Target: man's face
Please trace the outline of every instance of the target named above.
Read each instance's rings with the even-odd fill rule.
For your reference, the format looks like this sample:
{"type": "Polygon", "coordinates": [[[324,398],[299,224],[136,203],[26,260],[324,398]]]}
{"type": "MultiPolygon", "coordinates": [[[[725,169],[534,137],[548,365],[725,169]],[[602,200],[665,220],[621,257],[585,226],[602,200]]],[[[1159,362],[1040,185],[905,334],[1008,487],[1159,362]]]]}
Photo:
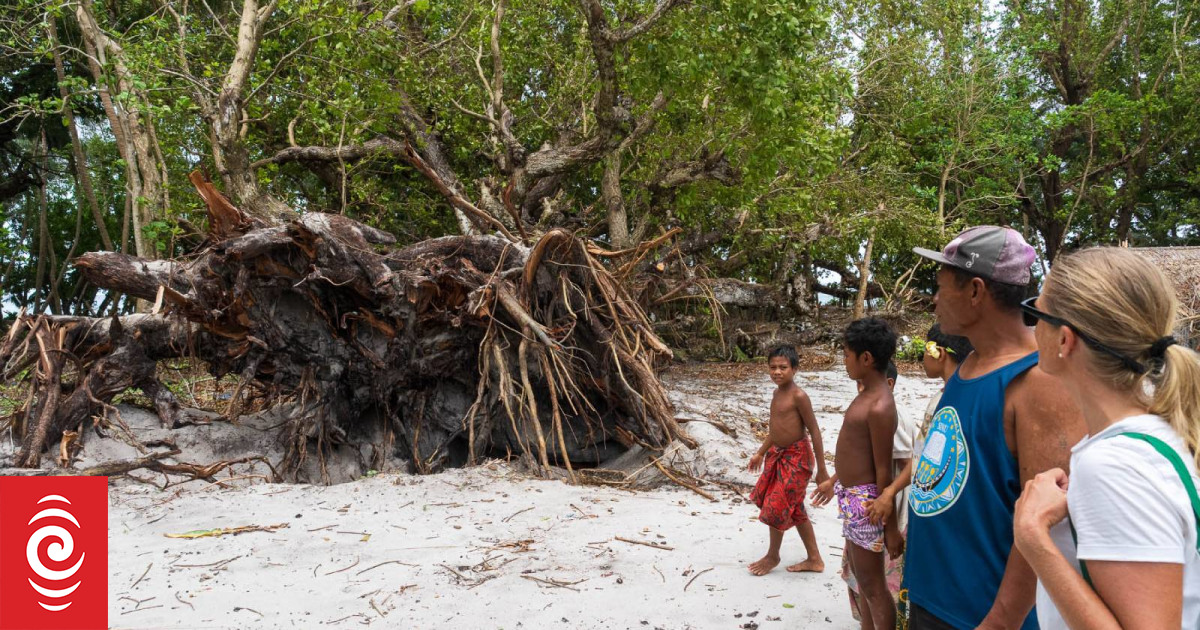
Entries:
{"type": "Polygon", "coordinates": [[[975,319],[974,308],[971,301],[975,289],[973,281],[960,284],[957,275],[943,266],[937,273],[937,283],[938,289],[934,297],[935,309],[935,315],[944,333],[954,335],[964,335],[966,327],[975,319]]]}
{"type": "Polygon", "coordinates": [[[795,375],[796,369],[792,367],[788,359],[784,357],[771,357],[768,362],[769,373],[772,380],[775,384],[780,385],[792,381],[795,375]]]}

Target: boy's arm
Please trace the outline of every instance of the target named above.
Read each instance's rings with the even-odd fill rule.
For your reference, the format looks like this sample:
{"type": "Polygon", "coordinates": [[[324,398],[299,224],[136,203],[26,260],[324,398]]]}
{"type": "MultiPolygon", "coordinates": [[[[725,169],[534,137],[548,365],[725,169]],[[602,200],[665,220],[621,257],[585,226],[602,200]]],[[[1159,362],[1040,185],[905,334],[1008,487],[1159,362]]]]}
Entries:
{"type": "Polygon", "coordinates": [[[795,403],[803,424],[810,436],[816,462],[816,482],[819,484],[829,479],[824,454],[822,435],[813,410],[810,398],[802,389],[797,388],[795,403]]]}
{"type": "Polygon", "coordinates": [[[905,463],[903,467],[895,477],[885,491],[889,500],[894,500],[895,496],[904,490],[911,482],[912,458],[905,458],[905,463]]]}
{"type": "Polygon", "coordinates": [[[893,480],[891,484],[881,492],[877,500],[865,503],[870,522],[877,524],[881,523],[885,524],[890,520],[895,508],[894,502],[896,495],[903,491],[911,482],[912,458],[906,458],[905,465],[893,480]]]}
{"type": "MultiPolygon", "coordinates": [[[[892,456],[894,436],[898,420],[894,402],[887,402],[871,410],[868,420],[868,428],[870,437],[873,463],[875,467],[877,488],[887,491],[892,481],[892,456]]],[[[898,556],[903,544],[895,518],[885,523],[885,540],[889,554],[894,558],[898,556]]]]}
{"type": "Polygon", "coordinates": [[[886,490],[892,483],[892,455],[893,443],[897,422],[897,414],[894,404],[881,404],[874,409],[870,410],[867,421],[871,447],[873,464],[875,469],[876,485],[879,490],[886,490]]]}
{"type": "Polygon", "coordinates": [[[747,467],[750,472],[758,472],[762,465],[763,458],[772,445],[771,435],[768,433],[759,449],[750,459],[747,467]]]}

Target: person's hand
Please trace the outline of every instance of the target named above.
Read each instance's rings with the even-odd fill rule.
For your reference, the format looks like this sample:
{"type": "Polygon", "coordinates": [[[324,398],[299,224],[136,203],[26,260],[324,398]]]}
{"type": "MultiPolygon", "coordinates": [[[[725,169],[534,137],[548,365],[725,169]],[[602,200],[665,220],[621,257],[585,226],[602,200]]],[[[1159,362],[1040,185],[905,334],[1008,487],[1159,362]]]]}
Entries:
{"type": "Polygon", "coordinates": [[[815,481],[818,486],[826,481],[830,480],[831,478],[827,470],[821,469],[816,473],[815,481]]]}
{"type": "Polygon", "coordinates": [[[905,540],[898,527],[893,526],[885,527],[885,544],[890,557],[893,559],[897,558],[904,553],[905,544],[905,540]]]}
{"type": "Polygon", "coordinates": [[[889,521],[894,511],[894,494],[889,487],[883,491],[876,499],[863,502],[869,521],[875,525],[886,525],[889,521]]]}
{"type": "Polygon", "coordinates": [[[762,466],[763,460],[763,453],[756,453],[749,460],[748,468],[749,472],[755,473],[759,472],[762,466]]]}
{"type": "Polygon", "coordinates": [[[1069,480],[1068,475],[1061,469],[1055,468],[1039,474],[1026,483],[1024,490],[1016,504],[1014,518],[1014,538],[1019,550],[1027,556],[1033,552],[1035,545],[1047,539],[1050,528],[1068,516],[1067,491],[1069,480]]]}
{"type": "Polygon", "coordinates": [[[818,507],[825,505],[833,498],[833,487],[834,483],[832,479],[827,479],[818,484],[816,489],[810,495],[812,499],[812,505],[818,507]]]}

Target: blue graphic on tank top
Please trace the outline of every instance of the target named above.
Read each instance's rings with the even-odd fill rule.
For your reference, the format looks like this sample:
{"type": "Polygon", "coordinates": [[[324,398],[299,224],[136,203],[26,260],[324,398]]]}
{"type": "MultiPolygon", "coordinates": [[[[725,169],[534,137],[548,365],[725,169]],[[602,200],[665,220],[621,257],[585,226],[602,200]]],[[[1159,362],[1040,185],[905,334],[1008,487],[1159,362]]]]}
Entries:
{"type": "Polygon", "coordinates": [[[953,505],[960,495],[969,475],[969,454],[958,413],[955,408],[947,406],[940,409],[932,419],[925,444],[913,474],[913,480],[909,495],[909,503],[917,516],[931,516],[941,513],[953,505]]]}

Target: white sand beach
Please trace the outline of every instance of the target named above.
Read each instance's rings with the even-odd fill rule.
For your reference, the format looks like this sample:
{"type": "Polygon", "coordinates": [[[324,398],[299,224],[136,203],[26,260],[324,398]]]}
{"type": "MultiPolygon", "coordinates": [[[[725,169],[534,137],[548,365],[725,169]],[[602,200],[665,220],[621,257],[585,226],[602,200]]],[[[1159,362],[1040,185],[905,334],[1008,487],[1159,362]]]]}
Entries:
{"type": "MultiPolygon", "coordinates": [[[[737,431],[735,439],[698,420],[685,425],[702,446],[679,456],[698,477],[731,485],[705,484],[715,503],[674,484],[640,492],[533,479],[500,462],[423,477],[388,472],[333,486],[269,484],[227,488],[198,481],[162,490],[127,480],[116,481],[110,489],[110,626],[116,628],[348,628],[366,625],[388,628],[824,628],[855,628],[838,573],[842,542],[834,506],[810,511],[828,568],[821,574],[791,574],[782,568],[803,558],[803,547],[795,534],[786,539],[781,567],[765,577],[749,576],[745,565],[765,552],[768,532],[735,484],[752,484],[756,477],[741,468],[756,445],[750,422],[765,420],[772,385],[759,365],[726,370],[697,366],[673,370],[665,378],[680,417],[719,419],[737,431]],[[169,534],[243,526],[280,527],[214,537],[172,538],[169,534]]],[[[841,412],[854,394],[853,383],[838,371],[798,374],[796,381],[811,394],[829,451],[834,446],[841,412]]],[[[905,375],[896,389],[903,414],[919,414],[938,383],[905,375]]]]}

